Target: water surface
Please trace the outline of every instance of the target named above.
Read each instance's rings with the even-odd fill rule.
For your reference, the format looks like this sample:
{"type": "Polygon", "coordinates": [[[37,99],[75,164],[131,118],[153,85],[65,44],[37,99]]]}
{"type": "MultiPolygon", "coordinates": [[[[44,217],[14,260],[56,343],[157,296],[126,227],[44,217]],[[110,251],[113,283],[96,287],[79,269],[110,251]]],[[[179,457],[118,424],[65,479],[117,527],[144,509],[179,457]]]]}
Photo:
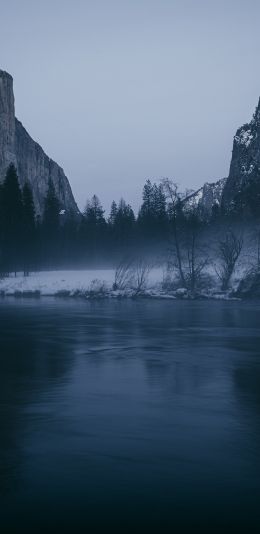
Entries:
{"type": "Polygon", "coordinates": [[[89,303],[78,301],[48,299],[32,300],[0,300],[0,521],[4,532],[106,532],[200,532],[253,532],[260,526],[259,498],[260,492],[260,304],[236,302],[186,302],[182,301],[102,302],[89,303]]]}

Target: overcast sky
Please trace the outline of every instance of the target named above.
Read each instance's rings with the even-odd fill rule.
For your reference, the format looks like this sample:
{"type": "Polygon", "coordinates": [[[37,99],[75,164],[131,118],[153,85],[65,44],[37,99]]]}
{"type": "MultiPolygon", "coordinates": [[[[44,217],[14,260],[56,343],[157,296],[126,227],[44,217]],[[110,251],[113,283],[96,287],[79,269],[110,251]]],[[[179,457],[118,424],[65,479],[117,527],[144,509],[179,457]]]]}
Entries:
{"type": "Polygon", "coordinates": [[[80,208],[84,206],[86,199],[96,193],[106,207],[123,196],[136,208],[139,202],[144,181],[148,178],[157,179],[167,176],[179,182],[183,188],[197,188],[206,181],[214,181],[228,174],[233,136],[237,127],[250,120],[260,94],[259,42],[260,0],[40,0],[0,0],[1,25],[0,40],[0,67],[13,75],[16,101],[16,114],[34,139],[38,141],[47,153],[63,167],[68,177],[80,208]]]}

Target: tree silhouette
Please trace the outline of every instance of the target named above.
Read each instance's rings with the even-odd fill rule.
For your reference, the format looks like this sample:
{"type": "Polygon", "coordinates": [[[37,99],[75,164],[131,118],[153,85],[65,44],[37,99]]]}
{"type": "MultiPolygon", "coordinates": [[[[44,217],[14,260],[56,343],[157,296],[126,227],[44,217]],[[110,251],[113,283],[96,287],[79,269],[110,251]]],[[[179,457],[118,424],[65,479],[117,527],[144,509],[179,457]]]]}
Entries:
{"type": "Polygon", "coordinates": [[[59,251],[58,243],[59,231],[59,220],[60,206],[59,201],[56,195],[54,185],[51,179],[49,179],[47,193],[44,202],[44,210],[42,224],[42,248],[43,260],[45,263],[46,259],[48,263],[54,264],[58,257],[59,251]]]}
{"type": "Polygon", "coordinates": [[[21,261],[22,243],[22,222],[23,212],[22,195],[18,180],[18,176],[14,164],[9,165],[2,188],[2,215],[3,249],[4,262],[6,271],[9,272],[13,270],[16,273],[21,261]]]}
{"type": "Polygon", "coordinates": [[[23,216],[23,251],[22,249],[24,276],[29,275],[29,271],[33,264],[35,260],[35,242],[36,236],[35,213],[35,209],[31,187],[27,181],[23,187],[22,194],[23,216]]]}

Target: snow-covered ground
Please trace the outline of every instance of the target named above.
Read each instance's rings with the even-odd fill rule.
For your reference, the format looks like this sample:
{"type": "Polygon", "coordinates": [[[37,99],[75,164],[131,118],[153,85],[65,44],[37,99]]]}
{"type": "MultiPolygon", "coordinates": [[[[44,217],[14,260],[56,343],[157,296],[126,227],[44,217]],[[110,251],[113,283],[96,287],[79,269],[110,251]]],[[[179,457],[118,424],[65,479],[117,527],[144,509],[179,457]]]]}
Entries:
{"type": "Polygon", "coordinates": [[[208,268],[208,274],[213,278],[213,285],[206,287],[195,294],[188,291],[184,288],[179,287],[171,288],[171,285],[164,283],[167,281],[165,267],[152,268],[145,276],[146,281],[141,291],[137,292],[135,278],[133,278],[131,283],[123,288],[115,290],[113,287],[115,280],[115,270],[111,269],[67,270],[46,271],[30,273],[29,277],[24,277],[22,273],[18,273],[16,277],[13,274],[6,278],[0,279],[0,296],[56,296],[73,297],[96,298],[105,298],[110,297],[115,298],[140,296],[154,298],[202,298],[225,299],[232,298],[233,292],[237,287],[240,280],[243,274],[243,268],[237,269],[236,276],[233,277],[230,291],[224,292],[220,292],[220,283],[216,276],[213,266],[211,264],[208,268]]]}
{"type": "Polygon", "coordinates": [[[11,276],[0,281],[0,291],[10,295],[16,292],[39,291],[43,295],[54,295],[63,290],[72,292],[79,291],[84,291],[88,289],[92,281],[96,279],[103,281],[110,286],[113,284],[114,274],[113,270],[69,270],[63,271],[60,270],[56,271],[46,271],[31,273],[28,277],[24,277],[22,273],[18,273],[17,277],[11,276]]]}
{"type": "MultiPolygon", "coordinates": [[[[13,274],[6,278],[0,280],[0,293],[7,295],[14,295],[15,293],[34,292],[38,291],[43,296],[51,296],[61,292],[66,291],[72,293],[83,293],[104,283],[104,287],[111,291],[114,281],[115,271],[111,269],[102,269],[98,270],[86,270],[46,271],[31,273],[29,277],[25,277],[20,272],[15,278],[13,274]]],[[[163,269],[152,269],[149,274],[147,284],[148,288],[153,288],[162,282],[163,274],[163,269]]]]}

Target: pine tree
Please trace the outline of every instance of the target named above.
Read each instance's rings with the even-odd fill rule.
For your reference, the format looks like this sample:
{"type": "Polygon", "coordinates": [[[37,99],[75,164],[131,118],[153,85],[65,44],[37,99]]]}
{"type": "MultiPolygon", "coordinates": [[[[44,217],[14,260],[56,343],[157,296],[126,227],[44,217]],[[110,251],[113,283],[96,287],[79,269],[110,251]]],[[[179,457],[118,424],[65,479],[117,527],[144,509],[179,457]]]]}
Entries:
{"type": "Polygon", "coordinates": [[[15,274],[21,263],[22,241],[22,218],[23,214],[22,195],[18,180],[18,177],[15,166],[11,164],[8,169],[3,185],[2,192],[2,219],[3,241],[3,251],[4,261],[6,265],[6,270],[9,272],[14,269],[15,274]]]}
{"type": "Polygon", "coordinates": [[[143,201],[138,215],[138,226],[140,230],[144,237],[146,237],[151,234],[152,230],[152,226],[153,214],[152,210],[153,208],[153,187],[151,181],[147,180],[143,188],[143,192],[142,197],[143,201]]]}
{"type": "Polygon", "coordinates": [[[140,211],[142,217],[144,218],[148,218],[151,216],[153,207],[153,186],[150,180],[148,179],[145,184],[143,188],[143,192],[142,196],[143,200],[142,205],[140,211]]]}
{"type": "Polygon", "coordinates": [[[23,254],[24,272],[24,276],[28,275],[30,268],[35,260],[35,235],[36,231],[35,218],[35,209],[31,187],[27,181],[23,187],[22,193],[23,215],[23,254]]]}
{"type": "Polygon", "coordinates": [[[84,216],[86,220],[86,222],[94,227],[97,227],[104,226],[105,222],[104,215],[104,210],[100,202],[98,197],[94,194],[91,200],[92,201],[87,201],[86,207],[84,211],[84,216]]]}
{"type": "Polygon", "coordinates": [[[158,185],[154,184],[153,188],[152,211],[153,224],[155,235],[163,236],[166,230],[167,217],[166,212],[166,198],[164,193],[162,184],[158,185]]]}
{"type": "Polygon", "coordinates": [[[44,202],[44,210],[42,224],[42,247],[43,261],[51,262],[52,265],[57,261],[59,253],[58,241],[59,235],[59,220],[60,206],[59,201],[56,195],[54,185],[51,179],[49,179],[47,193],[44,202]]]}
{"type": "Polygon", "coordinates": [[[75,267],[75,259],[77,255],[78,239],[78,221],[73,212],[68,211],[61,225],[60,233],[61,255],[62,261],[67,265],[73,265],[73,261],[75,267]]]}
{"type": "Polygon", "coordinates": [[[166,200],[162,185],[152,184],[150,180],[147,180],[143,189],[143,200],[138,217],[138,225],[144,237],[152,238],[160,236],[165,233],[167,220],[166,205],[166,200]]]}
{"type": "Polygon", "coordinates": [[[60,206],[59,201],[56,195],[54,185],[51,179],[49,179],[48,186],[47,194],[44,201],[43,225],[46,232],[50,232],[53,234],[57,234],[59,227],[59,220],[60,206]]]}
{"type": "Polygon", "coordinates": [[[128,246],[130,241],[133,236],[135,224],[135,216],[133,211],[130,205],[126,203],[124,199],[121,199],[118,205],[117,213],[115,218],[114,225],[114,232],[115,238],[117,242],[120,246],[128,246]]]}
{"type": "Polygon", "coordinates": [[[114,226],[117,215],[118,210],[117,205],[115,201],[112,201],[110,213],[108,220],[109,225],[113,227],[114,226]]]}
{"type": "Polygon", "coordinates": [[[104,215],[104,210],[97,196],[95,194],[91,200],[87,202],[85,209],[83,213],[83,219],[81,225],[80,232],[83,249],[86,248],[88,258],[90,262],[94,262],[102,253],[103,249],[106,245],[107,224],[104,215]]]}

